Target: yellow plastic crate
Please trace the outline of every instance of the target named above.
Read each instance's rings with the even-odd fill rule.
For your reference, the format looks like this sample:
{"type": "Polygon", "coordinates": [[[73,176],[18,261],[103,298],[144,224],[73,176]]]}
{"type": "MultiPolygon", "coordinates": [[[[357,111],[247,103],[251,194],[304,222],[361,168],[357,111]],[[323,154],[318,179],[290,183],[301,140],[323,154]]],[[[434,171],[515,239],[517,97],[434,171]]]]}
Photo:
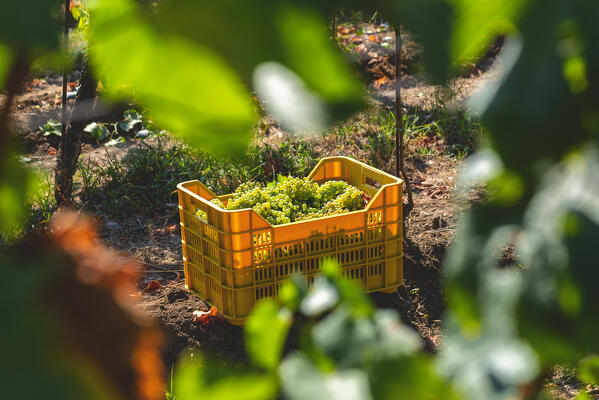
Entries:
{"type": "MultiPolygon", "coordinates": [[[[380,291],[390,292],[403,283],[402,212],[402,180],[398,178],[347,157],[332,157],[322,159],[308,177],[319,183],[329,180],[344,180],[370,195],[372,199],[365,209],[333,216],[273,226],[251,209],[223,210],[210,202],[216,195],[197,180],[180,183],[178,187],[185,279],[186,287],[220,311],[232,324],[242,324],[258,300],[268,297],[276,297],[281,284],[296,274],[304,275],[309,285],[313,283],[325,258],[337,259],[346,277],[359,282],[367,292],[380,291]],[[195,214],[200,210],[206,214],[206,220],[195,214]]],[[[222,201],[228,200],[232,195],[219,196],[222,201]]]]}

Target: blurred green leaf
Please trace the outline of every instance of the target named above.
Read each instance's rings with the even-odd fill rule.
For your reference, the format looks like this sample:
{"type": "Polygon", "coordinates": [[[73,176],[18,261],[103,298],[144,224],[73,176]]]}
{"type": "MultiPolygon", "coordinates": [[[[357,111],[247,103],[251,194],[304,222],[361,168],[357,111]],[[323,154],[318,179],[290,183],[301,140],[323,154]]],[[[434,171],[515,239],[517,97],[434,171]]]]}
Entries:
{"type": "Polygon", "coordinates": [[[114,98],[133,96],[150,110],[155,120],[193,145],[221,152],[245,152],[249,139],[249,133],[255,118],[251,98],[237,76],[217,54],[207,48],[153,28],[133,3],[122,0],[102,0],[94,10],[93,21],[90,27],[90,53],[96,69],[105,79],[107,93],[114,98]]]}
{"type": "Polygon", "coordinates": [[[376,364],[370,372],[371,385],[373,397],[377,399],[392,399],[400,397],[407,399],[432,400],[450,399],[455,400],[463,398],[457,395],[455,390],[449,382],[440,377],[436,370],[432,357],[428,357],[423,354],[397,359],[388,359],[376,364]]]}
{"type": "Polygon", "coordinates": [[[315,316],[329,310],[335,306],[339,300],[339,294],[335,286],[328,280],[322,277],[318,277],[313,286],[302,301],[300,305],[300,309],[306,316],[315,316]]]}
{"type": "Polygon", "coordinates": [[[278,294],[278,299],[282,306],[287,308],[292,311],[296,311],[307,294],[308,290],[306,282],[304,278],[296,275],[294,275],[291,280],[284,282],[281,287],[278,294]]]}
{"type": "Polygon", "coordinates": [[[330,116],[326,114],[325,105],[317,96],[308,90],[302,80],[292,71],[281,64],[273,62],[266,62],[257,66],[253,78],[253,84],[257,94],[263,102],[267,111],[288,129],[297,131],[316,132],[330,122],[330,116]]]}
{"type": "Polygon", "coordinates": [[[421,346],[421,340],[419,336],[413,329],[408,327],[401,322],[396,312],[392,310],[377,310],[373,317],[373,322],[377,333],[377,337],[368,352],[368,357],[376,359],[391,358],[396,358],[411,355],[417,352],[421,346]]]}
{"type": "Polygon", "coordinates": [[[3,88],[5,81],[7,75],[10,67],[10,65],[13,59],[12,53],[8,47],[3,45],[0,42],[0,89],[3,88]]]}
{"type": "Polygon", "coordinates": [[[594,337],[599,328],[594,305],[599,303],[599,270],[587,267],[593,265],[599,256],[596,241],[599,234],[599,180],[597,174],[599,166],[599,152],[595,149],[587,149],[572,155],[558,166],[549,171],[540,188],[529,204],[521,240],[522,263],[526,265],[526,288],[519,311],[521,333],[535,348],[545,363],[560,362],[576,362],[584,356],[599,352],[599,346],[594,337]]]}
{"type": "Polygon", "coordinates": [[[3,165],[0,169],[0,234],[6,237],[10,237],[20,232],[22,224],[27,216],[25,206],[27,199],[34,195],[40,186],[38,178],[33,172],[22,164],[14,154],[9,153],[5,159],[0,161],[3,165]]]}
{"type": "Polygon", "coordinates": [[[302,112],[313,112],[311,129],[349,115],[364,105],[363,89],[339,51],[329,39],[328,24],[314,7],[309,7],[305,4],[267,0],[261,1],[235,1],[229,0],[211,3],[188,0],[173,0],[159,10],[154,19],[160,26],[177,33],[219,53],[237,70],[246,82],[254,82],[267,107],[288,125],[301,120],[302,112]],[[276,85],[267,85],[275,79],[291,88],[303,88],[301,96],[282,87],[277,90],[272,90],[276,85]],[[298,115],[291,115],[287,112],[280,113],[281,110],[293,111],[290,104],[298,104],[298,115]],[[308,99],[313,106],[308,107],[298,101],[308,99]],[[269,82],[265,72],[276,73],[269,82]],[[323,110],[314,106],[320,103],[326,105],[323,110]]]}
{"type": "Polygon", "coordinates": [[[529,6],[530,0],[491,0],[487,1],[467,0],[420,0],[386,1],[379,1],[379,8],[395,27],[405,26],[422,46],[424,52],[423,59],[425,68],[434,82],[441,83],[448,79],[450,70],[460,67],[466,61],[476,60],[486,50],[488,45],[500,34],[505,34],[517,31],[517,23],[529,6]]]}
{"type": "Polygon", "coordinates": [[[535,378],[539,371],[535,354],[530,347],[515,339],[503,338],[488,332],[476,339],[468,339],[455,332],[453,328],[449,328],[443,348],[443,353],[439,361],[439,365],[443,373],[470,399],[506,399],[517,395],[520,386],[535,378]]]}
{"type": "Polygon", "coordinates": [[[345,369],[359,366],[363,363],[377,360],[403,356],[412,354],[418,350],[420,343],[416,333],[401,325],[395,313],[388,311],[377,311],[372,318],[364,316],[353,316],[351,311],[346,305],[342,305],[312,328],[312,337],[315,345],[334,361],[338,368],[345,369]]]}
{"type": "Polygon", "coordinates": [[[285,308],[279,309],[274,301],[262,301],[257,304],[247,321],[245,329],[246,346],[249,354],[255,365],[271,370],[275,370],[280,362],[282,349],[292,320],[291,312],[285,308]]]}
{"type": "Polygon", "coordinates": [[[16,1],[2,1],[0,4],[0,43],[4,43],[14,49],[33,49],[37,50],[50,49],[57,46],[62,19],[60,17],[60,7],[61,1],[57,0],[32,0],[27,2],[26,7],[22,2],[16,1]]]}
{"type": "Polygon", "coordinates": [[[312,331],[312,335],[314,342],[326,355],[332,359],[339,368],[349,368],[359,366],[362,358],[366,356],[365,352],[377,339],[375,329],[372,323],[366,317],[353,318],[350,311],[344,306],[342,306],[315,325],[312,331]]]}
{"type": "Polygon", "coordinates": [[[371,316],[374,310],[372,303],[369,297],[357,283],[348,279],[344,278],[342,271],[337,262],[331,259],[325,259],[323,263],[322,272],[322,276],[329,280],[329,282],[333,284],[341,301],[348,306],[349,306],[354,316],[371,316]]]}
{"type": "Polygon", "coordinates": [[[369,400],[373,398],[370,391],[367,377],[364,372],[359,369],[355,369],[325,373],[317,369],[306,356],[296,353],[287,357],[281,364],[279,371],[284,392],[287,398],[291,400],[335,400],[339,399],[356,400],[369,400]]]}
{"type": "Polygon", "coordinates": [[[215,360],[189,356],[183,358],[175,369],[174,390],[174,397],[178,400],[194,400],[200,398],[204,400],[236,400],[240,399],[257,400],[270,400],[276,396],[276,383],[271,375],[244,371],[220,363],[215,360]]]}
{"type": "Polygon", "coordinates": [[[543,7],[535,7],[528,13],[521,26],[522,39],[507,40],[503,57],[513,59],[506,62],[506,74],[497,87],[489,86],[486,95],[490,100],[483,109],[482,116],[483,122],[489,130],[492,142],[502,159],[507,169],[523,175],[525,181],[531,179],[533,166],[537,172],[543,163],[557,161],[585,138],[580,111],[572,93],[563,75],[562,61],[557,50],[557,35],[553,34],[545,40],[534,40],[541,35],[546,35],[549,28],[553,33],[565,17],[559,13],[557,4],[549,3],[543,7]]]}
{"type": "Polygon", "coordinates": [[[489,0],[485,1],[475,0],[450,0],[454,7],[456,17],[453,23],[453,31],[451,47],[451,58],[455,64],[481,55],[492,41],[500,34],[512,33],[516,31],[518,21],[530,4],[532,0],[489,0]]]}
{"type": "Polygon", "coordinates": [[[307,86],[320,96],[329,105],[332,115],[337,118],[351,114],[359,109],[363,104],[363,90],[355,78],[348,64],[340,55],[329,38],[328,24],[314,11],[297,7],[281,7],[275,15],[275,19],[284,50],[284,61],[305,81],[307,86]]]}
{"type": "Polygon", "coordinates": [[[579,363],[578,366],[579,371],[578,374],[580,378],[584,383],[589,384],[595,385],[599,384],[599,356],[594,355],[583,358],[579,363]]]}

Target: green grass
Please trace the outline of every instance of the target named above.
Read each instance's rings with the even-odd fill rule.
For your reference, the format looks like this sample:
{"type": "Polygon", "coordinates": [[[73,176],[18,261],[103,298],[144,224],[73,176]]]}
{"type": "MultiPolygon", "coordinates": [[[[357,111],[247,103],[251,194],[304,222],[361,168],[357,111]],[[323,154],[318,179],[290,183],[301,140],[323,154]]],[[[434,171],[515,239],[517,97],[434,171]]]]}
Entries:
{"type": "Polygon", "coordinates": [[[274,180],[278,174],[285,175],[291,175],[297,177],[303,177],[309,174],[317,162],[316,155],[311,146],[304,142],[300,141],[298,142],[284,142],[276,146],[268,145],[252,147],[249,152],[250,165],[259,170],[254,172],[258,172],[254,178],[262,182],[274,180]]]}
{"type": "Polygon", "coordinates": [[[181,182],[196,179],[200,180],[215,192],[221,194],[231,190],[249,177],[249,170],[224,159],[194,151],[182,145],[164,147],[159,145],[141,145],[130,150],[123,159],[110,158],[105,163],[83,162],[79,164],[80,198],[84,209],[94,206],[110,214],[129,212],[142,213],[163,211],[169,209],[174,212],[173,204],[177,202],[176,185],[181,182]]]}
{"type": "Polygon", "coordinates": [[[182,144],[166,146],[161,142],[150,144],[141,142],[138,147],[132,148],[122,159],[110,158],[107,163],[81,162],[78,170],[79,196],[83,209],[101,211],[112,215],[126,213],[176,213],[177,194],[176,189],[177,184],[184,181],[198,179],[214,192],[219,195],[233,192],[240,183],[251,180],[268,181],[278,174],[300,176],[307,174],[316,163],[314,156],[303,143],[284,143],[279,146],[252,147],[246,158],[235,160],[192,149],[182,144]]]}
{"type": "MultiPolygon", "coordinates": [[[[483,132],[482,128],[478,120],[463,109],[451,110],[441,102],[436,102],[434,106],[429,109],[424,109],[416,107],[410,109],[403,114],[404,142],[408,144],[408,151],[418,155],[433,154],[448,154],[461,160],[471,153],[476,147],[477,143],[483,132]],[[444,145],[438,148],[430,143],[436,143],[439,138],[444,145]]],[[[365,125],[371,127],[368,131],[368,145],[371,153],[371,157],[377,160],[386,160],[391,159],[395,144],[395,114],[390,111],[381,111],[370,116],[365,125]]]]}
{"type": "Polygon", "coordinates": [[[52,216],[57,209],[56,200],[54,194],[54,186],[52,176],[52,172],[47,172],[41,175],[40,189],[30,200],[27,205],[30,209],[29,215],[30,215],[29,225],[36,225],[40,224],[43,226],[47,226],[52,216]]]}

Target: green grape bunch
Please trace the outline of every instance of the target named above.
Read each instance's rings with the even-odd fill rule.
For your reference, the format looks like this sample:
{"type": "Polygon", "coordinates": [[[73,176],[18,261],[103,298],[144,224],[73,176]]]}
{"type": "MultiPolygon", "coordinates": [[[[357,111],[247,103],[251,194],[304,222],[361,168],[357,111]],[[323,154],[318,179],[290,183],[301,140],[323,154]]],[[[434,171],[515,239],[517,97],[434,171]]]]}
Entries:
{"type": "Polygon", "coordinates": [[[277,225],[300,221],[359,210],[364,208],[370,198],[357,188],[343,181],[327,181],[321,185],[307,178],[297,178],[279,175],[276,180],[265,185],[254,182],[247,182],[240,185],[225,206],[218,197],[210,201],[222,209],[233,210],[251,208],[257,213],[273,225],[277,225]]]}

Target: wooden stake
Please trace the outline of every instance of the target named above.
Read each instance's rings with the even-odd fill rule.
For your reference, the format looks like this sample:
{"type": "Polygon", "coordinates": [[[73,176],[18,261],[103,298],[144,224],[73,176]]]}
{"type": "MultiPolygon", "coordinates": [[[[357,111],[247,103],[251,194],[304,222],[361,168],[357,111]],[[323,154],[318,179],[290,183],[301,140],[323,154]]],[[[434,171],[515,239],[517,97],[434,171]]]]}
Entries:
{"type": "Polygon", "coordinates": [[[70,0],[65,0],[64,9],[64,30],[63,34],[64,46],[65,50],[64,51],[65,56],[63,70],[62,93],[61,120],[62,124],[61,131],[61,143],[64,139],[66,134],[67,120],[67,89],[68,77],[67,62],[69,53],[68,46],[68,34],[69,30],[68,25],[68,18],[70,11],[70,0]]]}
{"type": "Polygon", "coordinates": [[[396,143],[395,153],[396,159],[396,176],[401,176],[405,183],[408,199],[409,212],[413,207],[412,187],[404,167],[404,144],[402,104],[400,84],[401,66],[401,50],[402,44],[400,32],[400,28],[399,27],[395,29],[396,48],[395,53],[395,97],[396,143]]]}

